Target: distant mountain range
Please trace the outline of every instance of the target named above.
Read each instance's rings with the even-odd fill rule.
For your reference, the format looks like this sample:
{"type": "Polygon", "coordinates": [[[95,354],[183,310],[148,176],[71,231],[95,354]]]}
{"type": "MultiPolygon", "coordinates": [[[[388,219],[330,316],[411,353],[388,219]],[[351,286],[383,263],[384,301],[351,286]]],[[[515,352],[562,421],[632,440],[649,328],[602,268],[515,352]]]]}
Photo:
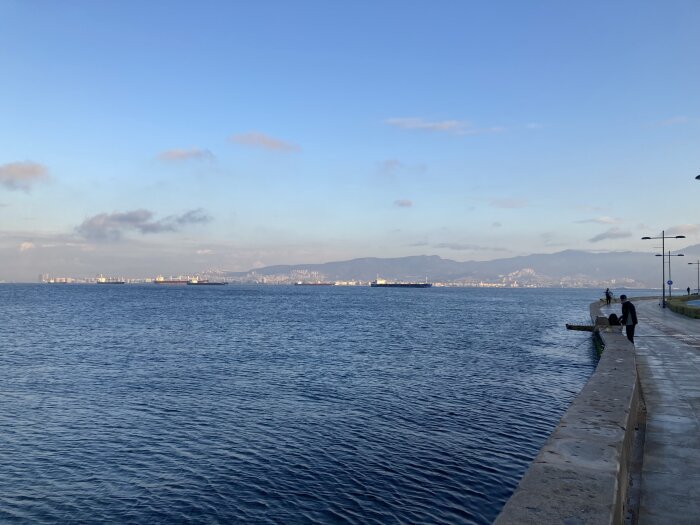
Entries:
{"type": "MultiPolygon", "coordinates": [[[[397,258],[363,258],[344,261],[315,264],[280,265],[254,269],[247,272],[226,272],[228,278],[245,281],[287,282],[298,281],[369,281],[378,277],[390,280],[413,281],[451,282],[468,284],[487,283],[511,285],[515,282],[519,285],[556,286],[606,286],[656,288],[661,286],[661,259],[650,252],[604,252],[600,253],[576,250],[566,250],[550,254],[537,254],[492,260],[459,262],[435,256],[412,256],[397,258]]],[[[685,258],[673,257],[671,263],[674,286],[681,288],[696,286],[697,269],[686,264],[700,259],[700,243],[674,252],[686,254],[685,258]]]]}

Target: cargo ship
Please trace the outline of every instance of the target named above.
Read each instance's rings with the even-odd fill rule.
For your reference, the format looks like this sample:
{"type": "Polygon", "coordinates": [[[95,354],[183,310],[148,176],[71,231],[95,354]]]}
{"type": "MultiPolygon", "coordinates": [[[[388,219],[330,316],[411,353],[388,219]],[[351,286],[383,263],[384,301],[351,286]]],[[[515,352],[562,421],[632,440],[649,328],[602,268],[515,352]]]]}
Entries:
{"type": "Polygon", "coordinates": [[[187,286],[211,286],[226,285],[229,283],[222,281],[218,281],[202,280],[195,278],[187,281],[187,286]]]}
{"type": "Polygon", "coordinates": [[[432,283],[426,282],[421,283],[415,282],[387,282],[386,280],[377,278],[377,279],[371,282],[370,285],[372,287],[385,287],[408,288],[428,288],[432,287],[432,283]]]}
{"type": "Polygon", "coordinates": [[[107,278],[103,276],[100,275],[96,280],[97,285],[98,284],[125,284],[125,282],[126,281],[113,278],[107,278]]]}
{"type": "Polygon", "coordinates": [[[165,279],[163,276],[159,275],[153,281],[154,284],[165,285],[186,285],[189,281],[185,279],[165,279]]]}

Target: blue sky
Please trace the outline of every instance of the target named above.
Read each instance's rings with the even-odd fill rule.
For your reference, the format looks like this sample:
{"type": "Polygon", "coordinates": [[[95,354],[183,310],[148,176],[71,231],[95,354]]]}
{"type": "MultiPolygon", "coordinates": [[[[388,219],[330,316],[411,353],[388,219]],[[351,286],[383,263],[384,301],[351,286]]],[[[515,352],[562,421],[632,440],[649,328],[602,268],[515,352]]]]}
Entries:
{"type": "Polygon", "coordinates": [[[667,230],[688,235],[688,244],[700,242],[699,182],[692,179],[700,172],[700,8],[698,1],[640,2],[350,2],[44,2],[0,1],[0,255],[4,262],[0,280],[35,279],[38,271],[76,275],[186,273],[212,268],[235,270],[280,263],[321,262],[355,257],[433,254],[457,260],[479,260],[563,250],[654,250],[638,238],[667,230]]]}

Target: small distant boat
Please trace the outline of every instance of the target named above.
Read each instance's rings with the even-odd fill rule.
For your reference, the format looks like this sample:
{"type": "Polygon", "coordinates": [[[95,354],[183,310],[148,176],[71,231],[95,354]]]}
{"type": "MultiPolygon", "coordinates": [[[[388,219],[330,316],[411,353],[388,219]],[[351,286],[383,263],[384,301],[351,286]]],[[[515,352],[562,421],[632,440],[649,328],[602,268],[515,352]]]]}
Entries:
{"type": "Polygon", "coordinates": [[[566,326],[567,330],[584,331],[588,331],[593,332],[595,328],[593,325],[578,325],[567,323],[566,322],[566,326]]]}
{"type": "Polygon", "coordinates": [[[421,283],[417,282],[387,282],[386,280],[377,278],[377,279],[371,282],[370,285],[372,287],[385,287],[408,288],[428,288],[432,287],[432,283],[426,282],[421,283]]]}
{"type": "Polygon", "coordinates": [[[223,281],[219,281],[201,280],[196,278],[188,280],[186,284],[189,286],[214,286],[227,285],[228,283],[223,281]]]}

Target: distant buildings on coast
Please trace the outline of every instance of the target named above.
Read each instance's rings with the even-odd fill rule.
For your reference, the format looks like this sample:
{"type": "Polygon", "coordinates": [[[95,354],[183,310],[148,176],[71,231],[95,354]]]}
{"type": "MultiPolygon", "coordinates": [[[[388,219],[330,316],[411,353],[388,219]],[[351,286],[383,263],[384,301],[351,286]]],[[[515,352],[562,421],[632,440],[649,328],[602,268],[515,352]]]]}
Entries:
{"type": "MultiPolygon", "coordinates": [[[[531,268],[523,269],[490,279],[477,278],[439,279],[428,279],[437,287],[465,287],[488,288],[602,288],[610,287],[637,288],[645,288],[645,285],[630,278],[603,280],[597,280],[582,276],[568,276],[560,278],[552,278],[538,274],[531,268]]],[[[279,285],[294,284],[298,282],[313,283],[325,282],[333,280],[319,271],[294,270],[288,273],[272,274],[259,274],[255,271],[249,272],[243,276],[238,276],[234,281],[241,283],[279,285]]],[[[335,285],[348,286],[368,286],[372,280],[353,279],[335,281],[335,285]]]]}
{"type": "MultiPolygon", "coordinates": [[[[580,276],[568,276],[556,279],[540,275],[530,268],[526,268],[492,279],[476,279],[462,278],[450,280],[430,280],[435,287],[513,288],[603,288],[613,286],[619,288],[645,288],[644,284],[629,278],[605,280],[597,280],[580,276]]],[[[335,280],[318,271],[294,270],[287,273],[273,274],[262,274],[252,271],[243,275],[239,274],[233,277],[222,271],[213,271],[190,275],[169,276],[168,280],[183,282],[195,279],[202,280],[210,280],[235,284],[293,285],[298,284],[332,284],[336,286],[369,286],[371,281],[366,279],[353,279],[335,280]]],[[[51,276],[45,273],[39,275],[39,282],[47,284],[146,284],[155,282],[164,278],[160,276],[152,278],[139,278],[120,276],[103,276],[102,274],[92,277],[51,276]]],[[[407,279],[396,279],[396,281],[404,281],[407,279]]]]}
{"type": "Polygon", "coordinates": [[[38,282],[48,284],[94,284],[118,282],[120,283],[139,284],[153,282],[153,279],[143,278],[109,277],[107,277],[100,275],[93,277],[50,276],[46,273],[39,275],[38,282]]]}

